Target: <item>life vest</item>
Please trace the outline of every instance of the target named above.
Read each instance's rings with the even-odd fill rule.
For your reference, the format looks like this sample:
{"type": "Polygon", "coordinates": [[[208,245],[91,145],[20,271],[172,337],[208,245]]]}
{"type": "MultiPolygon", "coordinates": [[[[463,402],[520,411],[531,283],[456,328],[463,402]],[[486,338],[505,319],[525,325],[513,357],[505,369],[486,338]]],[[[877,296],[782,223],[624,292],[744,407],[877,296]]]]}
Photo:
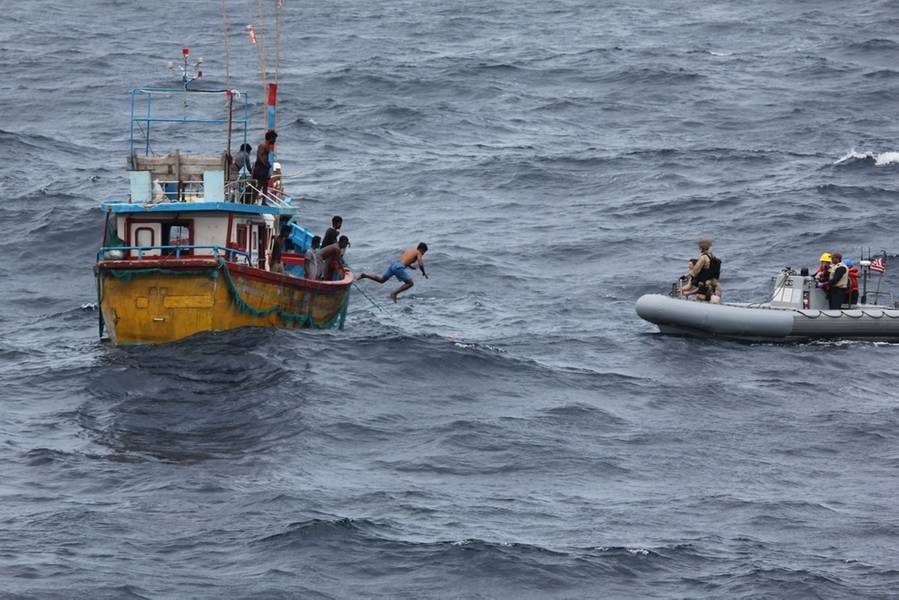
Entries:
{"type": "Polygon", "coordinates": [[[859,291],[859,285],[858,278],[859,274],[858,269],[854,266],[848,268],[848,274],[850,282],[850,289],[853,293],[859,291]]]}
{"type": "Polygon", "coordinates": [[[702,284],[712,279],[718,279],[720,276],[721,264],[721,260],[708,251],[701,253],[708,258],[708,262],[693,279],[694,285],[702,284]]]}
{"type": "Polygon", "coordinates": [[[832,266],[829,272],[829,276],[832,278],[834,273],[838,267],[843,267],[844,272],[842,276],[838,280],[833,283],[833,287],[836,288],[848,289],[850,286],[850,281],[849,270],[847,266],[841,262],[832,266]]]}
{"type": "Polygon", "coordinates": [[[829,264],[825,265],[820,265],[816,274],[815,278],[819,285],[825,292],[829,291],[830,287],[829,281],[830,273],[830,269],[832,265],[829,264]]]}

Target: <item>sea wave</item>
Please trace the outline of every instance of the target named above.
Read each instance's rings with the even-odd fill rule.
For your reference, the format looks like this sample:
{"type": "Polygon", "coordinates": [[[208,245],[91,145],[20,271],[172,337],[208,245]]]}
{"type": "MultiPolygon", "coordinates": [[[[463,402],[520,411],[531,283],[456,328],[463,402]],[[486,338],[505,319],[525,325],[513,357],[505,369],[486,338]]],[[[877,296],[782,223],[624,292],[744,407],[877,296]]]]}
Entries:
{"type": "Polygon", "coordinates": [[[835,161],[832,165],[844,165],[863,164],[873,166],[887,166],[899,164],[899,151],[895,151],[875,152],[871,151],[867,152],[858,152],[853,148],[847,153],[835,161]]]}

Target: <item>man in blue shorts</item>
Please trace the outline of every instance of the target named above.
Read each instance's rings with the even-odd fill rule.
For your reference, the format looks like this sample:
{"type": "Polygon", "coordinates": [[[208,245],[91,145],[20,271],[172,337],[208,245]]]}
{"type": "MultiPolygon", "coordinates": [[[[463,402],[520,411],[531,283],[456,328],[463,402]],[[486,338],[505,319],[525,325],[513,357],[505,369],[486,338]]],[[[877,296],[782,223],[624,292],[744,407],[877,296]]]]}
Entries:
{"type": "Polygon", "coordinates": [[[428,251],[428,247],[423,241],[415,248],[408,248],[403,252],[398,260],[392,261],[385,273],[381,276],[362,273],[358,276],[357,280],[366,279],[370,279],[383,284],[394,276],[404,284],[390,293],[390,298],[396,303],[398,294],[414,286],[411,275],[406,270],[419,268],[422,274],[425,278],[429,278],[425,270],[425,266],[423,260],[423,255],[428,251]]]}

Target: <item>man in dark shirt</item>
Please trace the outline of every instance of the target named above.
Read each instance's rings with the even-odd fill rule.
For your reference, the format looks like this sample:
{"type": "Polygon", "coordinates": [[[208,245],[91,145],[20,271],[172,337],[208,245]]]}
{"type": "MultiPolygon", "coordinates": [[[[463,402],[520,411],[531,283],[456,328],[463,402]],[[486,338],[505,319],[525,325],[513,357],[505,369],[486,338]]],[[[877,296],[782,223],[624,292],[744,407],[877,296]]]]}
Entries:
{"type": "Polygon", "coordinates": [[[289,234],[289,229],[285,227],[281,229],[279,236],[278,235],[273,241],[272,250],[270,256],[269,264],[271,272],[284,274],[284,273],[282,256],[285,248],[285,242],[289,234]]]}
{"type": "Polygon", "coordinates": [[[321,246],[323,248],[337,242],[339,237],[340,231],[342,224],[342,217],[338,216],[334,216],[331,221],[332,227],[328,228],[322,239],[321,246]]]}
{"type": "Polygon", "coordinates": [[[272,170],[271,155],[274,151],[276,140],[278,136],[274,130],[268,130],[265,135],[265,140],[257,147],[257,156],[252,173],[253,177],[257,182],[259,188],[263,194],[267,194],[268,185],[272,170]]]}

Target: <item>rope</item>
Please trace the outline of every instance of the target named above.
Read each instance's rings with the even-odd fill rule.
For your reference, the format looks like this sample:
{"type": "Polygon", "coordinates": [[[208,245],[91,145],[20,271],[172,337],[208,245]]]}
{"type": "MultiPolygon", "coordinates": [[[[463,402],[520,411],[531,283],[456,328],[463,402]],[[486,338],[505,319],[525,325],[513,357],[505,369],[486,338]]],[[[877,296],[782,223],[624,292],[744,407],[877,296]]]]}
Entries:
{"type": "MultiPolygon", "coordinates": [[[[265,37],[264,33],[265,25],[263,0],[257,0],[259,20],[259,30],[257,38],[257,46],[259,54],[260,70],[261,74],[262,92],[267,107],[267,92],[266,88],[267,70],[267,58],[265,50],[265,37]]],[[[263,116],[264,120],[264,129],[267,124],[267,116],[264,112],[263,116]]]]}
{"type": "MultiPolygon", "coordinates": [[[[143,135],[146,139],[147,135],[144,130],[142,125],[141,125],[140,121],[135,122],[142,136],[143,135]]],[[[151,145],[147,142],[147,147],[149,152],[151,155],[155,155],[155,151],[153,151],[151,145]]]]}
{"type": "Polygon", "coordinates": [[[226,88],[231,89],[230,70],[230,56],[228,30],[228,23],[226,9],[226,0],[221,0],[221,8],[223,25],[225,60],[226,88]]]}
{"type": "MultiPolygon", "coordinates": [[[[352,283],[356,288],[371,304],[377,308],[378,308],[382,313],[384,309],[367,294],[358,284],[355,280],[352,283]]],[[[349,264],[344,260],[343,262],[346,267],[352,270],[349,264]]]]}
{"type": "Polygon", "coordinates": [[[283,0],[276,0],[276,29],[275,52],[275,83],[278,85],[280,73],[280,49],[281,27],[282,16],[283,0]]]}
{"type": "Polygon", "coordinates": [[[102,292],[101,287],[100,278],[99,276],[96,277],[97,297],[98,323],[99,337],[102,338],[103,337],[104,329],[105,324],[102,311],[102,292]]]}
{"type": "Polygon", "coordinates": [[[295,313],[282,309],[279,304],[265,309],[258,309],[248,304],[243,298],[235,286],[224,258],[218,257],[219,267],[224,274],[227,286],[233,302],[239,310],[256,317],[265,317],[275,314],[285,322],[291,322],[311,328],[322,329],[333,327],[336,323],[341,330],[344,324],[349,298],[349,291],[345,294],[337,314],[323,324],[316,323],[311,314],[295,313]]]}
{"type": "Polygon", "coordinates": [[[787,274],[775,288],[766,300],[761,302],[755,303],[750,303],[748,307],[756,308],[761,307],[762,304],[770,304],[778,294],[782,290],[786,288],[787,274]]]}
{"type": "Polygon", "coordinates": [[[353,284],[356,288],[371,304],[377,308],[383,313],[383,308],[377,303],[358,285],[356,281],[353,281],[353,284]]]}
{"type": "Polygon", "coordinates": [[[103,269],[102,272],[109,274],[118,280],[124,282],[131,282],[135,276],[140,276],[154,274],[162,274],[174,276],[190,276],[203,275],[210,279],[217,279],[218,268],[209,269],[205,269],[201,271],[189,270],[179,270],[159,268],[153,268],[151,269],[103,269]]]}

